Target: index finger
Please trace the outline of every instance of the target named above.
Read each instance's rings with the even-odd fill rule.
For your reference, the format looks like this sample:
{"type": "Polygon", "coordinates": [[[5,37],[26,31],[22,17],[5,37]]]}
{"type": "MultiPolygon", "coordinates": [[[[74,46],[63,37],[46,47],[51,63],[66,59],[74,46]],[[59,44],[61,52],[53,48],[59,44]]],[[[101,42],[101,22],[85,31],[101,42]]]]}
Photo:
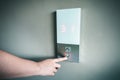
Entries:
{"type": "Polygon", "coordinates": [[[53,60],[56,62],[61,62],[67,60],[67,57],[62,57],[64,58],[59,58],[53,60]]]}

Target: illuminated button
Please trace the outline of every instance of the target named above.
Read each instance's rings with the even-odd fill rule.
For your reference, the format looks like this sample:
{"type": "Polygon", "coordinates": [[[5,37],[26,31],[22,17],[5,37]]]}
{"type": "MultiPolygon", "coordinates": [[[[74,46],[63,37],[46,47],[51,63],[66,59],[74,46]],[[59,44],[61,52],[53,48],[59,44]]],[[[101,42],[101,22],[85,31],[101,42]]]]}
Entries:
{"type": "Polygon", "coordinates": [[[70,57],[70,53],[65,52],[64,55],[64,56],[69,57],[70,57]]]}

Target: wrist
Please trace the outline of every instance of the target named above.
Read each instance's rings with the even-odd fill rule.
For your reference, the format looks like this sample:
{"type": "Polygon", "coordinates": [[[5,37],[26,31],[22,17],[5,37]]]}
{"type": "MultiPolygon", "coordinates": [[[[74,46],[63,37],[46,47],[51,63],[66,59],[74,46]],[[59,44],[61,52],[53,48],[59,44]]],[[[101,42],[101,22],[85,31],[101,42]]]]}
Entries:
{"type": "Polygon", "coordinates": [[[34,70],[34,75],[41,75],[40,72],[40,70],[38,62],[34,62],[35,67],[34,70]]]}

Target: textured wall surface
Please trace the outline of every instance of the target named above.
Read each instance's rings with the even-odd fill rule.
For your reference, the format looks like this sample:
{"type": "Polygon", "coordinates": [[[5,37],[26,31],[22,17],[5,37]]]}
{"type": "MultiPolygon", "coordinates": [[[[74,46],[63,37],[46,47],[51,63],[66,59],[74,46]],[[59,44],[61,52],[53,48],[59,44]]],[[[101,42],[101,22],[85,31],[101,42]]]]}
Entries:
{"type": "Polygon", "coordinates": [[[117,0],[7,0],[0,0],[0,49],[10,52],[10,53],[23,58],[35,59],[37,60],[43,58],[54,57],[55,53],[54,41],[55,23],[55,14],[54,14],[57,9],[74,8],[82,8],[82,12],[81,43],[81,55],[80,59],[81,59],[80,63],[61,62],[62,68],[58,71],[54,77],[46,77],[36,76],[23,78],[13,79],[11,80],[116,80],[120,79],[119,77],[120,65],[120,11],[120,2],[117,0]]]}

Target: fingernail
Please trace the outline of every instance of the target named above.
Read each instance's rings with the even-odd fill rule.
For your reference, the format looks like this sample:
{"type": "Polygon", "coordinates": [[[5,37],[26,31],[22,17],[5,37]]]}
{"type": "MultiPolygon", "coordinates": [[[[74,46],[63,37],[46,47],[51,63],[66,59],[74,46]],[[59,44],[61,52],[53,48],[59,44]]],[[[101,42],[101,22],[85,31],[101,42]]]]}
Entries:
{"type": "Polygon", "coordinates": [[[66,56],[65,59],[68,59],[66,56]]]}

